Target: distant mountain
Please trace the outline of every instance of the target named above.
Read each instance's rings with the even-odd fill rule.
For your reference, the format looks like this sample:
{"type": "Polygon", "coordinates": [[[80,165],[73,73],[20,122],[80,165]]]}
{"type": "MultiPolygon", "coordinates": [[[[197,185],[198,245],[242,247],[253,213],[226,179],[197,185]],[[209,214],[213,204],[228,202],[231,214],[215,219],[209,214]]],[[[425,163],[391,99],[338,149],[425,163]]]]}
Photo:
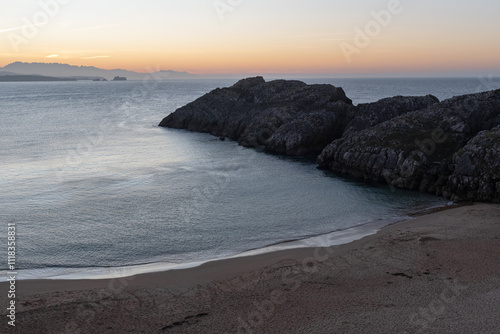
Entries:
{"type": "Polygon", "coordinates": [[[77,81],[77,79],[73,78],[64,77],[64,78],[35,75],[0,75],[0,82],[27,82],[48,81],[77,81]]]}
{"type": "Polygon", "coordinates": [[[151,74],[135,72],[121,69],[107,70],[91,66],[75,66],[66,64],[54,63],[33,63],[15,62],[0,68],[0,74],[2,71],[11,72],[11,74],[34,75],[39,75],[57,77],[89,77],[89,79],[96,78],[105,78],[109,80],[117,76],[125,77],[129,80],[142,80],[146,78],[153,79],[184,79],[195,78],[198,76],[185,72],[178,72],[170,70],[163,70],[155,72],[151,74]]]}
{"type": "Polygon", "coordinates": [[[78,80],[82,80],[105,81],[105,78],[98,76],[72,76],[68,77],[64,77],[62,78],[74,79],[80,81],[78,80]]]}
{"type": "Polygon", "coordinates": [[[0,76],[13,75],[17,75],[17,73],[10,72],[4,71],[0,71],[0,76]]]}
{"type": "Polygon", "coordinates": [[[21,74],[12,72],[4,71],[0,71],[0,82],[25,81],[71,81],[86,80],[105,81],[104,77],[96,76],[65,76],[61,77],[49,76],[37,74],[21,74]]]}

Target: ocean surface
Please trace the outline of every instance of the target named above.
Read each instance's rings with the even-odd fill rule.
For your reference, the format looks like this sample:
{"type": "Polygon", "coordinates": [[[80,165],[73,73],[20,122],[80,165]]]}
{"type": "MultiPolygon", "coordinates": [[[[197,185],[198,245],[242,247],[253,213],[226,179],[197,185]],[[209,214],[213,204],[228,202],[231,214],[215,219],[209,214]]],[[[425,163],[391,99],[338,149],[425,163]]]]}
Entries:
{"type": "MultiPolygon", "coordinates": [[[[0,243],[7,248],[7,223],[16,223],[16,265],[19,279],[66,277],[109,277],[113,275],[111,268],[120,268],[130,273],[194,265],[207,260],[234,256],[250,251],[266,251],[268,245],[317,245],[334,240],[349,240],[373,230],[373,226],[400,219],[412,211],[447,204],[446,200],[415,192],[393,190],[384,185],[363,183],[343,178],[318,169],[312,161],[274,156],[241,147],[231,141],[222,142],[209,135],[162,128],[156,126],[166,115],[215,88],[232,85],[236,80],[204,80],[151,82],[146,85],[140,81],[116,82],[86,82],[0,83],[0,222],[0,243]],[[302,240],[295,243],[281,244],[290,240],[302,240]]],[[[500,87],[493,79],[302,79],[309,83],[329,83],[342,87],[355,104],[374,101],[388,96],[433,94],[441,99],[500,87]]],[[[7,272],[6,258],[0,261],[0,280],[7,272]]]]}

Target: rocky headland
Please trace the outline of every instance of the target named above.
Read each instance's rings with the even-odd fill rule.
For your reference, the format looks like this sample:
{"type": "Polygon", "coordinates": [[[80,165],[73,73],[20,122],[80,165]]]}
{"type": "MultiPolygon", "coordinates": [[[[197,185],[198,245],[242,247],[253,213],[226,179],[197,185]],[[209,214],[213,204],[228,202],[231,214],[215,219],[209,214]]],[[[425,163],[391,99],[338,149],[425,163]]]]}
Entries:
{"type": "Polygon", "coordinates": [[[299,81],[278,80],[266,82],[261,76],[242,80],[228,88],[219,88],[179,109],[162,120],[159,126],[209,133],[216,136],[229,138],[247,147],[262,148],[268,152],[293,156],[315,157],[320,167],[355,177],[387,183],[395,187],[422,191],[459,201],[500,202],[500,90],[456,97],[440,102],[435,96],[406,97],[398,96],[371,103],[354,106],[341,88],[330,85],[308,85],[299,81]]]}
{"type": "Polygon", "coordinates": [[[224,136],[236,141],[246,147],[263,148],[270,152],[288,155],[303,156],[317,156],[325,146],[341,136],[354,107],[341,88],[337,88],[330,85],[308,85],[299,81],[276,80],[266,83],[262,77],[243,79],[229,88],[216,89],[193,102],[179,109],[161,122],[160,126],[204,132],[217,136],[224,136]]]}

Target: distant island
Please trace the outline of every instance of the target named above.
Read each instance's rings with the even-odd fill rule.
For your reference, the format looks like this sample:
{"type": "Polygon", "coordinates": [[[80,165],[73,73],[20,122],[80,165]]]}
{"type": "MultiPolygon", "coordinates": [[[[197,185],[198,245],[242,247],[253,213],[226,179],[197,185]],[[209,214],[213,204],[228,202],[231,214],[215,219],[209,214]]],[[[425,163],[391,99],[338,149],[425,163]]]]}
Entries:
{"type": "Polygon", "coordinates": [[[125,77],[115,76],[113,79],[113,81],[127,81],[127,78],[125,77]]]}
{"type": "Polygon", "coordinates": [[[91,66],[76,66],[67,64],[53,63],[35,63],[15,62],[0,68],[0,78],[6,75],[34,75],[61,78],[70,78],[78,80],[90,80],[101,79],[98,81],[104,81],[105,78],[110,79],[116,77],[123,77],[129,80],[161,80],[184,79],[195,79],[199,76],[185,72],[179,72],[171,70],[159,70],[153,71],[145,68],[146,73],[142,73],[120,69],[107,70],[91,66]]]}

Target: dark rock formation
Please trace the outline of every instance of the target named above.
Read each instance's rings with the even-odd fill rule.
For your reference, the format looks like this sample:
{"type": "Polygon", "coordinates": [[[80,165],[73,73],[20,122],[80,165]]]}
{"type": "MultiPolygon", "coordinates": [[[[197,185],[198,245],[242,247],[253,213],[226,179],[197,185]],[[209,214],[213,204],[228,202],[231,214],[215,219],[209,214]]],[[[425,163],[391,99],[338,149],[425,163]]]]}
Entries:
{"type": "Polygon", "coordinates": [[[500,125],[490,130],[481,132],[466,144],[467,145],[453,155],[451,167],[454,173],[449,177],[447,185],[453,200],[458,201],[462,200],[481,201],[493,201],[500,202],[500,125]]]}
{"type": "Polygon", "coordinates": [[[317,159],[320,167],[356,177],[388,183],[392,186],[428,192],[455,200],[500,201],[500,90],[456,97],[441,102],[433,96],[388,98],[372,103],[353,106],[342,89],[329,85],[308,85],[302,82],[279,80],[267,82],[261,77],[243,79],[229,88],[217,89],[179,109],[164,119],[160,126],[210,133],[221,138],[228,137],[247,147],[263,148],[269,152],[288,155],[315,156],[321,152],[317,159]]]}
{"type": "Polygon", "coordinates": [[[408,97],[398,96],[389,98],[385,98],[373,103],[359,104],[356,108],[351,120],[348,124],[343,134],[347,134],[352,131],[358,131],[372,127],[378,124],[411,111],[414,111],[426,108],[440,101],[437,98],[431,95],[420,97],[408,97]]]}
{"type": "Polygon", "coordinates": [[[489,92],[456,97],[431,106],[425,109],[408,113],[359,132],[352,132],[333,142],[325,148],[318,158],[319,166],[350,175],[388,183],[396,187],[419,190],[458,200],[465,199],[487,201],[498,201],[498,177],[492,171],[498,168],[498,158],[492,158],[498,146],[492,145],[491,141],[483,140],[484,136],[494,137],[494,132],[486,132],[469,143],[480,131],[489,130],[500,124],[500,90],[489,92]],[[476,160],[466,168],[459,166],[472,157],[476,160]],[[490,172],[483,162],[492,163],[490,172]],[[478,150],[477,156],[471,155],[472,150],[478,150]],[[487,172],[487,176],[480,180],[481,174],[487,172]],[[474,175],[473,164],[477,170],[474,175]]]}
{"type": "Polygon", "coordinates": [[[161,122],[160,126],[210,133],[218,137],[224,136],[234,140],[247,147],[263,148],[270,152],[291,155],[316,155],[333,140],[341,136],[354,107],[351,100],[346,97],[343,90],[330,85],[308,85],[302,82],[280,80],[265,82],[261,76],[242,80],[229,88],[217,89],[176,111],[161,122]]]}

